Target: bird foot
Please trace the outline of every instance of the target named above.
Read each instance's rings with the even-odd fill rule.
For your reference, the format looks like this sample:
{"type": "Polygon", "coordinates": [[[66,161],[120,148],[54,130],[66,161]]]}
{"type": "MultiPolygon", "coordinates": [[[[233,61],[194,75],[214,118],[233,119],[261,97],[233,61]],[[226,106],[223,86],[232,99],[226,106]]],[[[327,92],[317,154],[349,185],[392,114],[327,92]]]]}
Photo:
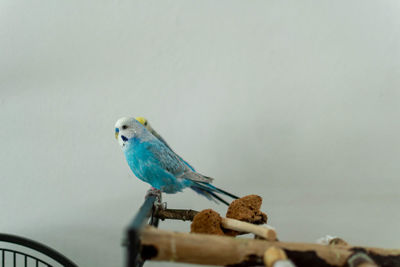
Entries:
{"type": "Polygon", "coordinates": [[[161,190],[157,189],[153,187],[151,187],[147,192],[145,196],[145,200],[146,199],[151,196],[155,196],[159,198],[161,201],[161,197],[162,193],[161,190]]]}

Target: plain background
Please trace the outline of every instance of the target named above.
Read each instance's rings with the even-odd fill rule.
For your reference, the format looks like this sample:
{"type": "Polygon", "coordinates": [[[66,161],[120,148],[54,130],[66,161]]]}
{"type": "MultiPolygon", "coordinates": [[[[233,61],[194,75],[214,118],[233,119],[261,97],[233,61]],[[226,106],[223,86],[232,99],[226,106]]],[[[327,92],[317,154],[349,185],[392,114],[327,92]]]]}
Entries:
{"type": "MultiPolygon", "coordinates": [[[[0,4],[0,116],[2,126],[0,130],[0,231],[29,237],[54,247],[82,266],[123,266],[123,231],[143,201],[148,185],[135,178],[128,167],[114,135],[114,124],[121,116],[145,116],[175,150],[202,173],[215,178],[215,185],[239,195],[258,194],[264,198],[263,209],[270,217],[269,223],[277,228],[279,239],[284,241],[311,242],[327,234],[338,235],[352,244],[393,248],[400,247],[399,176],[400,136],[400,2],[396,1],[137,1],[33,1],[3,0],[0,4]]],[[[208,201],[188,190],[183,193],[163,196],[169,207],[198,209],[212,208],[224,214],[225,207],[208,201]]],[[[161,223],[161,228],[189,231],[189,223],[161,223]]],[[[147,266],[160,266],[159,262],[147,266]]]]}

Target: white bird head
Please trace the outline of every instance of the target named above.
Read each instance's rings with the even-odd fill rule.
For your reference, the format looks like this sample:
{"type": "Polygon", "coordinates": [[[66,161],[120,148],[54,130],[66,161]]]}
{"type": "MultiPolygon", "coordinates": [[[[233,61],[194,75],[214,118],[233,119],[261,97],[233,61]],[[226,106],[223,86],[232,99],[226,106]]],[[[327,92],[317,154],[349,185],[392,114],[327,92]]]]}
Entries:
{"type": "Polygon", "coordinates": [[[115,137],[118,141],[122,148],[123,147],[124,147],[127,141],[132,138],[148,139],[149,135],[151,137],[152,135],[147,131],[143,125],[134,118],[130,117],[123,117],[118,120],[115,125],[115,137]]]}

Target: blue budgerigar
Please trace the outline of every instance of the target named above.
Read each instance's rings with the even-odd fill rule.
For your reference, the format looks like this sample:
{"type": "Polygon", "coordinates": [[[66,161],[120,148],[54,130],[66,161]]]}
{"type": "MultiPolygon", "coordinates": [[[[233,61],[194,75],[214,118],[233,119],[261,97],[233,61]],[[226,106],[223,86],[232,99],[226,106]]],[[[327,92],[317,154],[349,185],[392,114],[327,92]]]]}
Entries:
{"type": "Polygon", "coordinates": [[[222,194],[234,198],[239,198],[210,184],[213,179],[197,172],[168,146],[164,140],[160,141],[161,140],[146,129],[147,128],[134,118],[124,117],[117,121],[115,127],[115,135],[124,153],[129,166],[135,175],[143,181],[148,183],[154,188],[166,193],[173,194],[179,192],[188,187],[211,200],[219,201],[229,205],[226,201],[216,194],[222,194]]]}
{"type": "MultiPolygon", "coordinates": [[[[166,146],[173,151],[172,149],[160,134],[154,130],[146,118],[142,117],[135,117],[135,119],[139,122],[152,134],[160,141],[166,146]]],[[[187,162],[180,157],[180,156],[175,153],[192,171],[195,171],[195,169],[187,162]]]]}

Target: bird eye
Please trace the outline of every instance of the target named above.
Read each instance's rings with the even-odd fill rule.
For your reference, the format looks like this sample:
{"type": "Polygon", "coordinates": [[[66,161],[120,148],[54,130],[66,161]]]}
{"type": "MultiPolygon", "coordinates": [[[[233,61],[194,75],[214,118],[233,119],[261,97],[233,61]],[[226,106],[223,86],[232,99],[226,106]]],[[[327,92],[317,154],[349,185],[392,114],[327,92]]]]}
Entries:
{"type": "Polygon", "coordinates": [[[144,126],[147,126],[148,122],[146,120],[144,123],[144,126]]]}
{"type": "Polygon", "coordinates": [[[127,129],[127,127],[128,126],[124,125],[121,127],[123,130],[127,129]]]}

